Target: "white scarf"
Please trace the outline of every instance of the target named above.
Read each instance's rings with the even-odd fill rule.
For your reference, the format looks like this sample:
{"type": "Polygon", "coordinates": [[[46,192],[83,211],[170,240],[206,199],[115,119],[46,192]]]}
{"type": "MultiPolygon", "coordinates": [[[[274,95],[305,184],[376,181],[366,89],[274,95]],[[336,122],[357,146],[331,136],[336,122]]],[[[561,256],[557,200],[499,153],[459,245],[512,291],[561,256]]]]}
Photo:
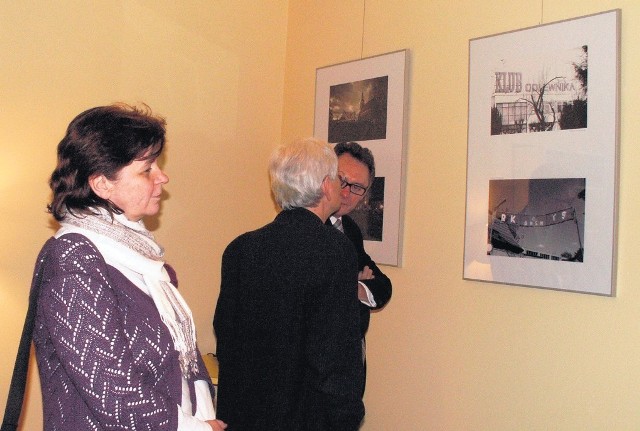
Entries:
{"type": "Polygon", "coordinates": [[[151,297],[164,323],[168,328],[174,343],[174,347],[179,353],[179,360],[183,377],[188,378],[189,373],[198,373],[196,348],[195,327],[191,311],[179,292],[171,283],[163,261],[164,251],[144,225],[143,221],[135,222],[128,221],[124,214],[114,215],[113,220],[107,211],[92,209],[97,214],[76,217],[68,213],[61,223],[61,227],[55,236],[57,238],[67,233],[78,233],[90,239],[98,249],[107,263],[119,270],[132,282],[151,297]]]}

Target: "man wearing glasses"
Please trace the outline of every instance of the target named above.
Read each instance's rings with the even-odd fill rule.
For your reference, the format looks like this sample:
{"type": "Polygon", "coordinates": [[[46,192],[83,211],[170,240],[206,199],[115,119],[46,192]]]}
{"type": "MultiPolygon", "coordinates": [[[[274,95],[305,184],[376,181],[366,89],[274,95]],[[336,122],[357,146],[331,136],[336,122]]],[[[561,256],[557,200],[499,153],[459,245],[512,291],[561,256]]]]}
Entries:
{"type": "Polygon", "coordinates": [[[348,214],[352,212],[364,198],[375,178],[375,165],[373,156],[370,150],[361,146],[355,142],[344,142],[336,144],[334,150],[338,158],[338,172],[341,182],[341,206],[326,222],[344,232],[354,245],[356,249],[358,260],[358,297],[360,301],[360,309],[361,321],[360,325],[363,342],[363,356],[365,351],[364,346],[364,338],[369,325],[371,310],[378,310],[385,306],[390,299],[392,292],[392,285],[389,279],[378,267],[364,249],[363,238],[360,228],[348,214]]]}

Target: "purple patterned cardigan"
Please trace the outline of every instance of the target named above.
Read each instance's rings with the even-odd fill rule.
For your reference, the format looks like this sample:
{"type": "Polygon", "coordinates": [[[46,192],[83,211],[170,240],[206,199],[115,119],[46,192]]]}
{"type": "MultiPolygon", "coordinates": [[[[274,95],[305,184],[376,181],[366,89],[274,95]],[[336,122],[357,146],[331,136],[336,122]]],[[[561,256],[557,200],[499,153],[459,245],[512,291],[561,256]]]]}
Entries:
{"type": "MultiPolygon", "coordinates": [[[[35,285],[38,273],[43,272],[33,338],[35,346],[43,399],[44,429],[48,431],[79,430],[176,430],[178,422],[178,406],[181,402],[181,375],[178,357],[168,330],[161,320],[153,301],[118,271],[106,263],[93,244],[84,235],[68,234],[47,241],[39,255],[33,279],[35,285]]],[[[201,358],[199,357],[199,375],[189,382],[195,412],[194,380],[210,380],[201,358]]]]}

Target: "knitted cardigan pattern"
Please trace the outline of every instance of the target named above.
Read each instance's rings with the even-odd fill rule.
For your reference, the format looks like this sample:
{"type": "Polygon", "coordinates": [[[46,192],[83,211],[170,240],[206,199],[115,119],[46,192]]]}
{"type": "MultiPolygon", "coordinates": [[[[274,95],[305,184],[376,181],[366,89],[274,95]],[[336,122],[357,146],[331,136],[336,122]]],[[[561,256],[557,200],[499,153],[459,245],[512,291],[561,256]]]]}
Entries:
{"type": "MultiPolygon", "coordinates": [[[[42,281],[33,336],[42,390],[45,431],[82,430],[103,430],[160,431],[177,429],[178,411],[182,395],[181,374],[178,356],[167,328],[163,323],[152,300],[116,269],[107,265],[93,244],[84,235],[68,234],[47,241],[39,255],[34,273],[34,280],[42,272],[42,281]]],[[[206,369],[198,352],[199,375],[191,376],[189,383],[194,412],[196,408],[193,384],[195,380],[208,380],[206,369]]]]}

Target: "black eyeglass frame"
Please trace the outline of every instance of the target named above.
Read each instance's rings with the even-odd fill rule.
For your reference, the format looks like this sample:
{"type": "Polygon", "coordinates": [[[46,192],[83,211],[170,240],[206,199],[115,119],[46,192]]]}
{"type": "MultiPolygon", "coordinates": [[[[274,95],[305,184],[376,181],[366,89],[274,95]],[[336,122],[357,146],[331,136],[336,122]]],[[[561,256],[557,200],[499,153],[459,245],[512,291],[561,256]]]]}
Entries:
{"type": "Polygon", "coordinates": [[[358,184],[350,183],[344,179],[341,175],[338,175],[340,182],[341,189],[345,189],[348,185],[350,193],[360,196],[364,196],[366,193],[368,189],[368,187],[363,187],[362,185],[358,184]]]}

